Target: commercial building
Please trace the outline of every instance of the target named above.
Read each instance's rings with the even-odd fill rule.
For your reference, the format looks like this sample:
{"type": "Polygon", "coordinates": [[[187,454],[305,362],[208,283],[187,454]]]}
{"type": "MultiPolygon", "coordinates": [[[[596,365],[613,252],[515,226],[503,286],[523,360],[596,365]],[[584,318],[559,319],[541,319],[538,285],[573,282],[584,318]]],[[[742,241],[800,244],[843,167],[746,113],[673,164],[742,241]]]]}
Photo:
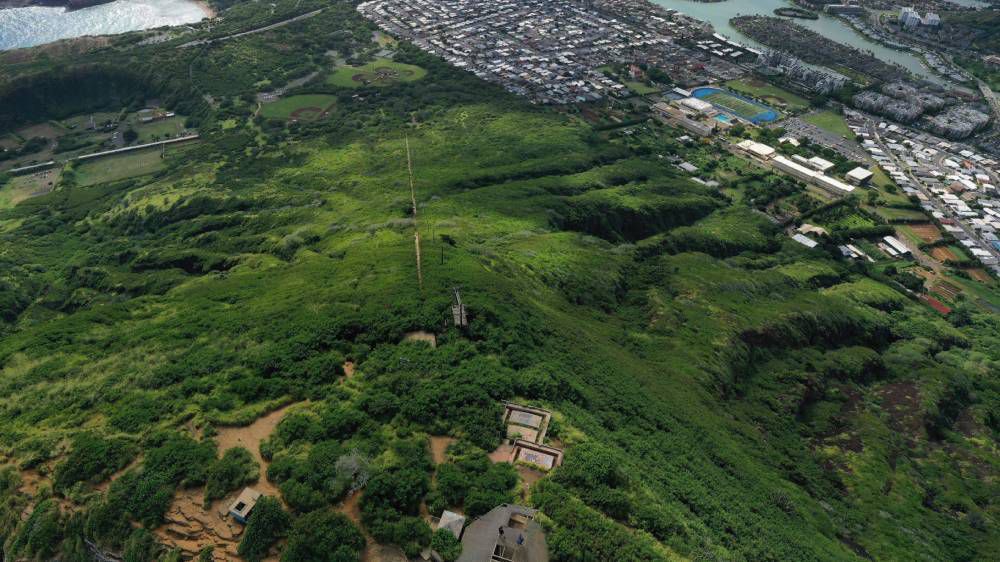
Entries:
{"type": "Polygon", "coordinates": [[[882,240],[886,245],[890,247],[898,254],[902,256],[910,253],[910,249],[906,246],[899,240],[892,236],[884,236],[882,240]]]}
{"type": "Polygon", "coordinates": [[[846,179],[851,183],[859,186],[868,184],[874,175],[871,171],[863,167],[856,167],[846,174],[846,179]]]}
{"type": "Polygon", "coordinates": [[[931,27],[935,27],[940,25],[940,18],[938,14],[929,11],[925,16],[921,17],[919,12],[912,7],[902,7],[898,17],[898,21],[901,27],[911,29],[921,25],[931,27]]]}
{"type": "Polygon", "coordinates": [[[667,124],[679,127],[692,134],[701,137],[706,137],[714,134],[719,123],[717,120],[710,118],[698,111],[676,102],[659,102],[652,106],[654,117],[667,124]]]}
{"type": "Polygon", "coordinates": [[[781,155],[778,155],[771,159],[772,165],[777,169],[794,177],[803,181],[822,188],[839,195],[847,194],[853,191],[854,187],[796,162],[781,155]]]}
{"type": "Polygon", "coordinates": [[[736,145],[740,150],[750,155],[763,160],[769,160],[774,157],[776,151],[773,147],[747,139],[742,141],[736,145]]]}
{"type": "Polygon", "coordinates": [[[813,157],[808,160],[808,165],[816,170],[824,173],[835,166],[835,164],[824,159],[819,157],[813,157]]]}

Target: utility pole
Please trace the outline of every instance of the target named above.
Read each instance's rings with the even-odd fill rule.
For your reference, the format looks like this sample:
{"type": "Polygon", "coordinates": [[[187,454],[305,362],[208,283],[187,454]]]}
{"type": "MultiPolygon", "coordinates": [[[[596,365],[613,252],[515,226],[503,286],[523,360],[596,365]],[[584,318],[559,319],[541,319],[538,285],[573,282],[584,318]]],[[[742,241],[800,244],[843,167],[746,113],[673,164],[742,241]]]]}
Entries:
{"type": "Polygon", "coordinates": [[[421,289],[423,285],[420,239],[418,225],[418,216],[412,165],[412,159],[408,139],[408,135],[404,134],[404,141],[406,152],[409,183],[411,197],[412,213],[414,224],[414,237],[418,284],[421,289]]]}

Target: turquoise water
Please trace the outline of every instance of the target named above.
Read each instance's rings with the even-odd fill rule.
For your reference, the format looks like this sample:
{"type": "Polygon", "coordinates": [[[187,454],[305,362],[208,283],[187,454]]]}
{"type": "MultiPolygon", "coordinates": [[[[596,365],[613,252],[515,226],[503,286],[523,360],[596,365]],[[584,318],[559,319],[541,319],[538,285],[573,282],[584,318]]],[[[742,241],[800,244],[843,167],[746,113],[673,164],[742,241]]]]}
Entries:
{"type": "Polygon", "coordinates": [[[73,11],[66,11],[62,8],[34,7],[0,9],[0,50],[33,46],[57,40],[88,35],[116,34],[130,31],[197,22],[206,17],[206,10],[194,0],[120,0],[110,3],[73,11]]]}
{"type": "MultiPolygon", "coordinates": [[[[780,7],[788,7],[793,5],[785,0],[728,0],[721,2],[706,3],[689,0],[652,0],[655,4],[678,11],[701,20],[710,22],[718,33],[744,44],[757,47],[761,46],[729,25],[729,20],[739,15],[773,15],[773,10],[780,7]]],[[[795,22],[820,34],[834,41],[852,46],[860,50],[869,52],[881,60],[899,64],[919,76],[934,78],[933,74],[923,66],[919,58],[911,53],[893,50],[865,37],[839,19],[821,14],[818,20],[795,19],[795,22]]]]}
{"type": "MultiPolygon", "coordinates": [[[[717,103],[711,100],[706,100],[718,109],[732,113],[755,124],[774,121],[779,118],[779,113],[765,104],[749,99],[730,91],[712,87],[702,87],[694,89],[691,93],[693,97],[701,99],[706,97],[712,94],[722,92],[728,95],[759,108],[759,112],[753,115],[747,115],[717,103]]],[[[724,122],[729,121],[728,117],[724,122]]]]}

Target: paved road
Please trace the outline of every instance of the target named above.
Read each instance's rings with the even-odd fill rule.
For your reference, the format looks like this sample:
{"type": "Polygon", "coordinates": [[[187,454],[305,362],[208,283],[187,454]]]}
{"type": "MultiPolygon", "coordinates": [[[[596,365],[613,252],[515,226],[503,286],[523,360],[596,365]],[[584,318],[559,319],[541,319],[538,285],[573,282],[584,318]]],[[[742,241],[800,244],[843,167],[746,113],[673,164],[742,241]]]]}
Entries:
{"type": "Polygon", "coordinates": [[[992,90],[989,85],[982,81],[977,79],[980,91],[991,107],[994,114],[994,129],[1000,130],[1000,100],[992,90]]]}
{"type": "Polygon", "coordinates": [[[324,11],[327,8],[319,8],[319,9],[272,24],[262,27],[221,37],[215,38],[197,40],[179,45],[177,48],[187,48],[220,42],[253,34],[264,32],[315,16],[324,11]]]}

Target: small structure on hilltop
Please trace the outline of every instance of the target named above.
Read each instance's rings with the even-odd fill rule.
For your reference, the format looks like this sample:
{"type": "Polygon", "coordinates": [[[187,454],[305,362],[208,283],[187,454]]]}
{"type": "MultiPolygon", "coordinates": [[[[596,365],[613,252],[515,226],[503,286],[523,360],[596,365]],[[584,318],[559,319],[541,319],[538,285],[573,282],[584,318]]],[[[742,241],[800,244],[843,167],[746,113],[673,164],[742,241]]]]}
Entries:
{"type": "Polygon", "coordinates": [[[515,441],[513,450],[511,456],[511,462],[516,463],[521,462],[544,471],[548,471],[560,465],[563,458],[563,453],[561,449],[519,439],[515,441]]]}
{"type": "Polygon", "coordinates": [[[504,504],[495,508],[469,525],[462,540],[463,551],[457,562],[548,562],[548,552],[543,529],[535,520],[536,510],[523,506],[504,504]]]}
{"type": "Polygon", "coordinates": [[[461,539],[465,524],[466,519],[465,516],[450,511],[444,510],[436,526],[436,530],[442,529],[446,529],[452,533],[456,539],[461,539]]]}
{"type": "Polygon", "coordinates": [[[506,428],[506,439],[513,445],[508,460],[512,464],[523,463],[547,472],[562,463],[563,453],[561,449],[549,446],[543,444],[551,419],[551,412],[543,409],[519,405],[507,402],[505,406],[503,421],[506,428]]]}
{"type": "Polygon", "coordinates": [[[505,408],[503,422],[506,427],[506,436],[508,440],[513,441],[519,438],[526,441],[537,443],[542,443],[546,434],[551,417],[551,412],[543,409],[519,405],[507,402],[505,408]]]}
{"type": "Polygon", "coordinates": [[[246,524],[247,520],[260,497],[262,496],[261,492],[247,486],[230,506],[228,512],[234,519],[242,524],[246,524]]]}

